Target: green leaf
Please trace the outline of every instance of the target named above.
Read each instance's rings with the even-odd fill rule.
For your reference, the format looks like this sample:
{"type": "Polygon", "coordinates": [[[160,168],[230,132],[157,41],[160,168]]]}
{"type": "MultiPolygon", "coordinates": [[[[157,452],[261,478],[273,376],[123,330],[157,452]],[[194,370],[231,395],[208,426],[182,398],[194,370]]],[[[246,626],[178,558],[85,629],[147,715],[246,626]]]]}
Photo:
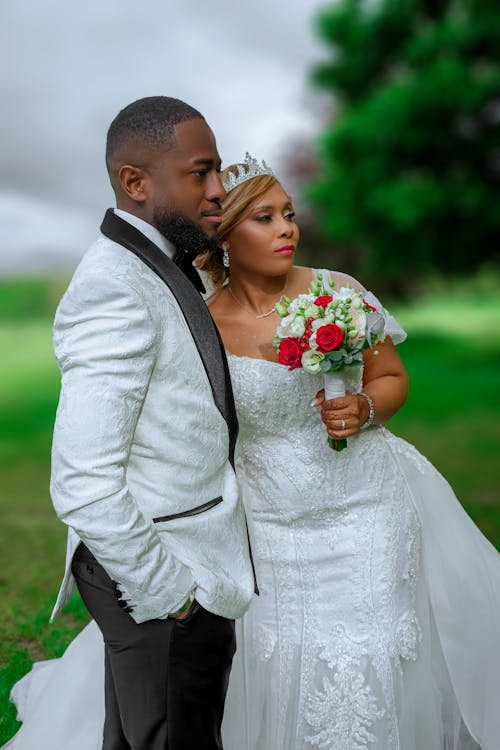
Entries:
{"type": "Polygon", "coordinates": [[[331,370],[332,369],[332,365],[331,361],[325,358],[326,359],[321,360],[319,364],[320,371],[323,372],[327,372],[331,370]]]}

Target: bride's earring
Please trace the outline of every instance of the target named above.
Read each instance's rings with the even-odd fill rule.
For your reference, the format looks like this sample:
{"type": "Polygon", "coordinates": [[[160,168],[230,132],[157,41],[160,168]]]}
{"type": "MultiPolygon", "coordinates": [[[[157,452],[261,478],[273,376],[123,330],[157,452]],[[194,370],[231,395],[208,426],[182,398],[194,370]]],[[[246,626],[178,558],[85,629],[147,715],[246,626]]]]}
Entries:
{"type": "Polygon", "coordinates": [[[229,268],[230,264],[230,262],[228,250],[228,246],[229,245],[226,244],[222,245],[223,253],[223,264],[225,268],[229,268]]]}

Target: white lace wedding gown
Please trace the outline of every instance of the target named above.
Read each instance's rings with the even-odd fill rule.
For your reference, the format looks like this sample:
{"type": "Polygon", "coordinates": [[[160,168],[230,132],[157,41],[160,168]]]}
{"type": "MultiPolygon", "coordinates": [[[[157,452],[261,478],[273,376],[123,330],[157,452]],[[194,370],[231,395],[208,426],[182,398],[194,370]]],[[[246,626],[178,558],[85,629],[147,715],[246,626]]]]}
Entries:
{"type": "MultiPolygon", "coordinates": [[[[370,428],[349,439],[347,449],[337,454],[327,446],[325,429],[310,402],[321,385],[319,378],[268,361],[228,356],[240,422],[237,470],[242,483],[260,590],[247,615],[237,623],[238,647],[230,682],[223,729],[225,750],[473,750],[498,750],[500,742],[500,556],[465,514],[445,480],[413,447],[381,427],[370,428]]],[[[103,715],[103,662],[101,637],[93,622],[73,642],[60,660],[40,663],[12,691],[23,724],[8,750],[100,750],[103,715]]],[[[397,342],[404,334],[391,318],[387,330],[397,342]]],[[[353,370],[352,390],[359,390],[361,373],[353,370]]]]}

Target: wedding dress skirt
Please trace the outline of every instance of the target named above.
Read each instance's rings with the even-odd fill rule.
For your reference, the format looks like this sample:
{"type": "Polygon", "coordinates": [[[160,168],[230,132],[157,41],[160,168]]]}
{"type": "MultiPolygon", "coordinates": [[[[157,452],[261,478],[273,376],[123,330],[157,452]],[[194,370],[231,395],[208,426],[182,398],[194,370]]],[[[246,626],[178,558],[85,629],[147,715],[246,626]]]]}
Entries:
{"type": "MultiPolygon", "coordinates": [[[[223,728],[224,750],[473,750],[498,750],[500,742],[500,557],[460,506],[448,484],[417,450],[382,427],[373,427],[348,440],[348,446],[341,454],[330,450],[318,412],[309,405],[322,382],[317,376],[258,359],[228,356],[240,422],[237,469],[242,484],[260,591],[244,618],[237,623],[238,647],[231,676],[223,728]]],[[[98,629],[92,622],[71,644],[61,659],[38,664],[12,691],[23,724],[8,750],[100,750],[103,715],[103,647],[98,629]]],[[[360,372],[349,388],[360,389],[360,372]]]]}

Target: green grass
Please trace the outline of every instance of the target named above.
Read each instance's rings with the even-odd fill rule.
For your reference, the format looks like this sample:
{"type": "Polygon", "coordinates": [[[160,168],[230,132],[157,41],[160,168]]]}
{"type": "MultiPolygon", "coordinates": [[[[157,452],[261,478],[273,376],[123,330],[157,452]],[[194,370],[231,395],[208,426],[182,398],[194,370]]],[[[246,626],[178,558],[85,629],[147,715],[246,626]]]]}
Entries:
{"type": "MultiPolygon", "coordinates": [[[[0,403],[0,675],[0,745],[8,739],[17,727],[14,708],[7,700],[12,684],[29,669],[33,660],[58,656],[89,618],[77,595],[65,613],[53,626],[48,621],[63,569],[66,532],[54,515],[48,493],[51,436],[60,379],[52,356],[51,321],[55,300],[54,285],[36,281],[0,285],[0,403]],[[8,288],[8,305],[2,294],[8,288]]],[[[449,480],[464,506],[490,540],[500,548],[500,510],[497,466],[500,444],[500,306],[494,294],[488,293],[476,297],[466,290],[463,294],[448,296],[443,302],[441,294],[403,308],[392,310],[411,335],[399,349],[411,377],[410,401],[391,423],[391,430],[415,444],[449,480]]]]}
{"type": "Polygon", "coordinates": [[[72,637],[83,627],[88,617],[81,601],[75,596],[64,616],[51,626],[48,621],[63,570],[65,551],[65,529],[55,517],[48,493],[51,435],[58,395],[59,375],[53,358],[51,340],[51,323],[49,318],[34,319],[21,315],[19,319],[0,321],[1,378],[0,383],[0,555],[0,746],[10,737],[17,726],[14,707],[7,701],[12,684],[24,674],[35,660],[61,655],[72,637]]]}
{"type": "Polygon", "coordinates": [[[498,460],[500,455],[500,401],[497,394],[500,388],[500,304],[497,293],[476,294],[464,288],[444,298],[442,293],[401,309],[391,310],[409,333],[408,339],[399,349],[410,376],[410,394],[408,404],[391,421],[391,430],[415,444],[447,478],[464,506],[487,537],[500,549],[500,509],[498,460]]]}

